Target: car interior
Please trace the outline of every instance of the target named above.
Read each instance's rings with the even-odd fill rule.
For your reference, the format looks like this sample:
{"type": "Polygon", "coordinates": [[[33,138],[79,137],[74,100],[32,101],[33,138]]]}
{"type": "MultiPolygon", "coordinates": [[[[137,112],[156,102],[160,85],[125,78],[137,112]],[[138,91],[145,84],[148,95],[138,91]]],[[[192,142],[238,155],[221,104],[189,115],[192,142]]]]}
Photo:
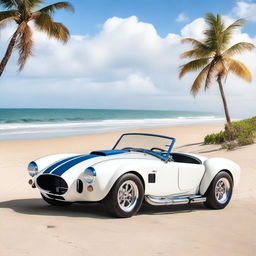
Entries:
{"type": "Polygon", "coordinates": [[[174,153],[176,152],[172,153],[171,152],[172,160],[175,162],[187,163],[194,164],[202,164],[201,160],[198,159],[198,158],[188,155],[187,155],[183,153],[174,153]]]}

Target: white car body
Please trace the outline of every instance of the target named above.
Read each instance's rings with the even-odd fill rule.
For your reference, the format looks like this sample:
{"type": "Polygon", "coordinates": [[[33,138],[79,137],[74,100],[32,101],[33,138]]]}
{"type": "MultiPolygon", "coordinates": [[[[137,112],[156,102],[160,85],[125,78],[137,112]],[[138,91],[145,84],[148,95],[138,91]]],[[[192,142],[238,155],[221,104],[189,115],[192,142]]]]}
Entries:
{"type": "Polygon", "coordinates": [[[97,151],[87,155],[67,154],[60,154],[47,156],[33,161],[38,166],[38,171],[29,183],[38,189],[46,198],[69,202],[97,202],[103,200],[108,194],[119,178],[126,173],[133,173],[143,182],[145,199],[150,203],[154,205],[171,204],[178,198],[190,197],[199,198],[203,197],[215,176],[222,171],[228,172],[232,178],[234,187],[238,184],[240,175],[240,168],[237,164],[230,160],[222,158],[208,158],[194,154],[182,153],[169,153],[173,157],[165,160],[145,152],[138,152],[113,149],[115,150],[97,151]],[[53,176],[57,177],[55,183],[61,177],[68,187],[62,191],[55,191],[49,184],[48,178],[52,178],[53,176]],[[88,183],[85,179],[85,169],[92,168],[97,172],[92,183],[88,183]],[[185,162],[181,162],[184,157],[185,162]]]}

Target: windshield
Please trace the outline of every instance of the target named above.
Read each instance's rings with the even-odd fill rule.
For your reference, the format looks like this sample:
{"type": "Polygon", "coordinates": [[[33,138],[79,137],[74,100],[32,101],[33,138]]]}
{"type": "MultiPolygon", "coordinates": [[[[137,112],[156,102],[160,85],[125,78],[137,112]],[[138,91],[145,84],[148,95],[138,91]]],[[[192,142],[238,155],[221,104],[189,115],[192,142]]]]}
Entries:
{"type": "Polygon", "coordinates": [[[152,151],[160,153],[170,153],[174,144],[175,140],[174,138],[165,136],[151,134],[135,133],[130,133],[126,134],[123,134],[116,144],[113,149],[124,150],[122,149],[135,150],[142,149],[150,151],[152,151]]]}

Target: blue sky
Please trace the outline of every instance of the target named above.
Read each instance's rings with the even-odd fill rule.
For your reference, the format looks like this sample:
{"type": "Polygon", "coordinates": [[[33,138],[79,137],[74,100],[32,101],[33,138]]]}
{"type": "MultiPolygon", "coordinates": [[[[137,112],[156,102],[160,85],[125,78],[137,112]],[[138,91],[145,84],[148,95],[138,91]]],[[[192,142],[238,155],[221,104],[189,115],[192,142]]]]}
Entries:
{"type": "MultiPolygon", "coordinates": [[[[197,0],[116,0],[72,0],[71,2],[76,10],[75,15],[70,15],[69,13],[63,12],[56,15],[56,19],[64,21],[69,26],[72,33],[75,34],[84,34],[84,33],[92,35],[96,34],[99,30],[99,25],[104,23],[109,17],[117,16],[118,17],[129,17],[134,15],[144,22],[153,24],[161,36],[165,36],[169,33],[179,33],[184,24],[187,22],[203,16],[207,12],[227,14],[231,11],[237,1],[233,0],[217,0],[213,1],[197,0]],[[176,19],[180,13],[186,14],[187,18],[184,22],[177,22],[176,19]]],[[[256,27],[251,22],[247,22],[244,31],[254,33],[253,27],[256,27]]],[[[50,4],[53,1],[45,1],[50,4]]]]}
{"type": "MultiPolygon", "coordinates": [[[[243,30],[238,30],[232,39],[232,43],[244,41],[256,43],[256,2],[246,0],[233,1],[172,0],[93,0],[75,0],[71,1],[75,8],[75,14],[62,11],[55,15],[55,20],[62,22],[70,29],[71,37],[70,41],[65,45],[49,38],[34,29],[33,39],[34,45],[33,54],[22,73],[17,73],[17,52],[14,53],[3,75],[0,79],[0,107],[93,108],[136,109],[156,109],[205,111],[224,112],[216,83],[212,83],[212,87],[208,92],[201,91],[195,100],[190,93],[190,86],[196,74],[191,74],[179,81],[178,76],[179,67],[186,61],[179,58],[180,53],[190,48],[180,43],[181,39],[185,37],[193,37],[197,39],[202,39],[205,26],[203,18],[204,14],[209,12],[222,14],[227,25],[239,18],[246,18],[247,22],[243,30]]],[[[256,90],[255,79],[250,85],[230,74],[225,85],[225,89],[232,116],[244,116],[255,115],[256,104],[255,100],[256,90]]],[[[8,41],[16,26],[12,24],[1,29],[0,44],[0,57],[4,54],[8,41]]],[[[246,63],[256,78],[256,51],[236,57],[246,63]]],[[[56,1],[45,1],[50,4],[56,1]]]]}

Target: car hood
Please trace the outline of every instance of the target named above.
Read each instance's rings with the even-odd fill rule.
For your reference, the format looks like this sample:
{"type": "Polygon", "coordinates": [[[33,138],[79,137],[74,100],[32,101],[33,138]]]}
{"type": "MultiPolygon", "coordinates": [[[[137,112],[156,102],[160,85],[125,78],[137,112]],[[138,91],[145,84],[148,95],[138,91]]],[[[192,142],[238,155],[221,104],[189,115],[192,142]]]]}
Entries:
{"type": "Polygon", "coordinates": [[[70,176],[72,171],[72,176],[77,176],[86,168],[95,164],[103,161],[107,161],[117,159],[148,159],[146,158],[152,159],[156,159],[156,158],[147,154],[135,152],[131,152],[124,150],[103,150],[101,151],[94,151],[89,154],[78,155],[69,157],[61,160],[49,166],[43,170],[41,174],[50,174],[58,176],[66,176],[68,172],[70,176]]]}

